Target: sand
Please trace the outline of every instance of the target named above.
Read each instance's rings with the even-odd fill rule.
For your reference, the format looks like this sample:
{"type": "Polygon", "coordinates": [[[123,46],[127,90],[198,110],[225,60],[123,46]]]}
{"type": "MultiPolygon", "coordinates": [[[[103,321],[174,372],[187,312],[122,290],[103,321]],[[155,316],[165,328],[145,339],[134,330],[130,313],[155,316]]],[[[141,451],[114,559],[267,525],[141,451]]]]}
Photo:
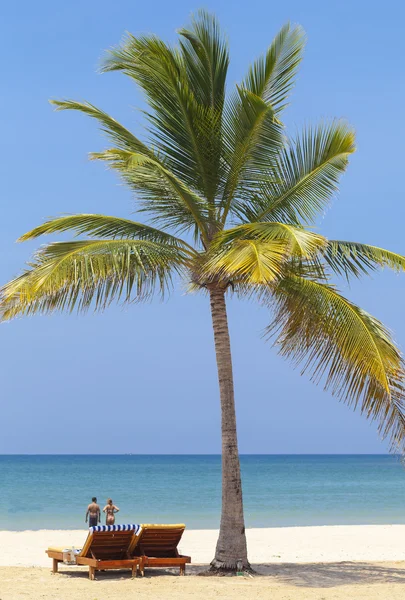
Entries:
{"type": "MultiPolygon", "coordinates": [[[[254,563],[303,563],[353,561],[379,562],[384,561],[405,561],[405,525],[354,525],[349,526],[297,527],[268,528],[247,530],[247,536],[250,561],[254,563]]],[[[41,530],[20,532],[0,531],[0,566],[49,567],[50,562],[44,551],[49,546],[81,547],[87,535],[86,531],[41,530]]],[[[181,541],[179,548],[183,554],[191,555],[194,564],[208,564],[212,559],[218,532],[214,530],[186,530],[181,541]]]]}
{"type": "Polygon", "coordinates": [[[99,573],[95,582],[88,581],[87,569],[61,566],[61,573],[54,575],[50,571],[50,561],[44,552],[48,544],[80,547],[86,535],[85,531],[52,531],[0,532],[0,600],[70,600],[75,597],[84,600],[129,600],[133,598],[168,600],[183,599],[204,600],[218,598],[233,600],[239,596],[245,600],[261,599],[282,600],[338,600],[342,599],[395,600],[404,597],[405,571],[405,525],[374,525],[370,526],[340,526],[254,529],[248,531],[249,557],[259,575],[252,577],[204,577],[198,576],[212,557],[217,532],[213,530],[186,531],[180,547],[183,553],[192,555],[193,566],[188,567],[188,577],[182,578],[170,571],[148,571],[145,578],[132,580],[128,571],[99,573]]]}
{"type": "Polygon", "coordinates": [[[147,573],[144,579],[138,577],[132,580],[126,572],[114,572],[100,573],[94,582],[89,581],[87,573],[83,569],[52,575],[48,569],[32,568],[0,567],[0,600],[134,600],[209,600],[218,598],[225,600],[322,600],[404,600],[405,563],[378,563],[346,562],[344,563],[292,564],[260,566],[255,567],[264,575],[249,577],[196,577],[196,567],[190,569],[190,575],[185,577],[157,571],[147,573]]]}

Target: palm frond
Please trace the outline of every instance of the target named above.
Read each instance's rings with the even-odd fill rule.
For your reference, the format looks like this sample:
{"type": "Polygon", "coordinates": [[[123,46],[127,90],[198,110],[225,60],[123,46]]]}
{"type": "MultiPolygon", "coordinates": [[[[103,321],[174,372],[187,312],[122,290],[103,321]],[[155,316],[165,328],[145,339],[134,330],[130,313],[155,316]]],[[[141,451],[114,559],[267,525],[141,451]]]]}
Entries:
{"type": "Polygon", "coordinates": [[[225,85],[229,62],[229,56],[228,45],[222,34],[218,21],[216,17],[201,9],[192,19],[191,28],[181,28],[178,33],[184,39],[179,43],[190,87],[195,98],[199,104],[221,111],[225,97],[225,85]]]}
{"type": "Polygon", "coordinates": [[[237,91],[229,101],[224,111],[224,158],[228,167],[219,208],[221,222],[224,226],[233,203],[245,197],[250,198],[262,185],[263,180],[267,181],[271,168],[275,166],[280,149],[285,144],[285,139],[281,125],[276,121],[273,107],[258,96],[249,91],[239,87],[237,91]]]}
{"type": "Polygon", "coordinates": [[[134,189],[143,200],[143,209],[153,214],[155,221],[162,222],[165,226],[178,227],[185,229],[194,229],[196,240],[200,233],[204,241],[208,243],[208,228],[209,212],[207,202],[185,184],[161,163],[157,157],[151,158],[138,153],[134,153],[116,149],[110,149],[100,153],[92,153],[90,158],[106,161],[113,169],[117,170],[126,182],[134,189]]]}
{"type": "Polygon", "coordinates": [[[294,82],[294,78],[301,59],[304,45],[304,32],[299,26],[292,27],[287,23],[276,36],[265,56],[255,61],[234,97],[229,102],[225,112],[224,135],[225,160],[229,165],[229,174],[225,185],[221,206],[223,212],[221,221],[224,225],[233,204],[238,205],[238,200],[255,195],[261,188],[262,181],[273,181],[274,175],[275,158],[285,143],[281,125],[275,115],[285,107],[286,100],[294,82]]]}
{"type": "Polygon", "coordinates": [[[380,431],[384,437],[390,434],[393,447],[405,446],[405,409],[403,384],[404,378],[404,365],[402,357],[386,328],[376,319],[343,297],[331,285],[291,275],[280,279],[271,291],[270,305],[274,310],[274,319],[267,331],[268,335],[275,337],[280,354],[292,360],[294,365],[303,364],[303,372],[309,370],[315,382],[325,381],[325,389],[329,389],[342,400],[355,407],[359,404],[362,413],[378,422],[380,431]]]}
{"type": "Polygon", "coordinates": [[[93,305],[96,310],[103,309],[113,301],[123,299],[126,303],[133,298],[137,300],[147,299],[158,289],[162,295],[170,288],[173,275],[182,272],[190,257],[177,247],[146,240],[121,240],[102,239],[67,242],[60,242],[48,245],[38,251],[28,270],[2,288],[0,295],[0,313],[2,320],[8,320],[20,315],[52,312],[56,310],[85,311],[93,305]]]}
{"type": "Polygon", "coordinates": [[[263,183],[261,191],[248,202],[238,205],[236,212],[242,221],[251,222],[264,220],[289,222],[293,224],[312,223],[320,211],[322,211],[338,188],[338,183],[347,166],[349,155],[355,151],[353,130],[343,121],[334,121],[328,124],[320,124],[314,128],[309,127],[287,148],[281,151],[273,178],[263,183]]]}
{"type": "Polygon", "coordinates": [[[339,275],[343,275],[348,279],[352,276],[357,277],[375,270],[380,267],[387,267],[395,271],[400,272],[405,270],[405,256],[378,247],[360,243],[335,240],[329,240],[327,245],[322,252],[322,257],[333,272],[339,275]]]}
{"type": "Polygon", "coordinates": [[[294,83],[294,79],[299,65],[301,61],[305,44],[305,35],[303,29],[299,26],[293,26],[286,24],[275,37],[266,54],[253,63],[242,86],[271,105],[276,112],[280,112],[286,105],[286,101],[294,83]]]}
{"type": "Polygon", "coordinates": [[[155,36],[145,36],[135,37],[129,34],[120,46],[110,51],[102,67],[102,71],[120,71],[129,76],[141,87],[145,93],[152,112],[147,114],[152,126],[153,143],[164,156],[169,168],[188,185],[199,191],[211,202],[215,196],[220,162],[220,141],[214,138],[219,130],[217,112],[210,107],[200,104],[194,94],[188,78],[186,66],[180,49],[172,48],[155,36]]]}
{"type": "Polygon", "coordinates": [[[55,106],[57,111],[66,110],[74,110],[85,114],[97,120],[101,127],[101,129],[116,146],[119,149],[134,152],[141,153],[148,157],[154,155],[149,148],[140,140],[111,116],[91,104],[87,102],[79,102],[71,100],[51,100],[50,103],[55,106]]]}
{"type": "Polygon", "coordinates": [[[286,241],[288,247],[288,251],[291,256],[298,256],[302,258],[310,258],[322,251],[327,246],[327,240],[322,236],[305,229],[292,226],[284,223],[270,222],[260,222],[241,225],[218,233],[213,240],[213,246],[216,250],[222,248],[234,242],[234,240],[257,240],[263,242],[278,240],[286,241]]]}
{"type": "Polygon", "coordinates": [[[185,241],[163,231],[144,224],[127,219],[99,214],[77,214],[75,215],[66,215],[49,220],[38,226],[21,236],[17,241],[22,242],[27,241],[47,234],[70,231],[75,231],[77,236],[85,234],[89,234],[95,237],[117,239],[134,239],[147,240],[164,244],[173,245],[183,249],[186,252],[195,253],[195,250],[185,241]]]}
{"type": "Polygon", "coordinates": [[[76,110],[84,113],[99,121],[104,132],[116,143],[117,147],[101,153],[92,153],[90,157],[108,161],[111,166],[120,171],[126,182],[141,194],[148,204],[147,210],[151,209],[151,201],[158,199],[164,199],[164,205],[167,213],[170,209],[172,213],[169,226],[180,227],[188,229],[195,228],[196,222],[201,228],[204,238],[204,230],[202,208],[203,201],[193,192],[178,194],[179,190],[186,190],[187,186],[183,183],[163,165],[160,159],[155,153],[115,120],[107,114],[88,103],[81,103],[73,101],[51,101],[60,110],[76,110]],[[129,166],[133,172],[135,166],[139,166],[137,178],[133,173],[128,173],[129,166]],[[160,178],[151,173],[150,165],[160,173],[160,178]],[[166,184],[169,180],[171,185],[169,191],[166,184]],[[199,207],[194,202],[198,199],[199,207]],[[193,216],[192,207],[196,212],[193,216]]]}
{"type": "Polygon", "coordinates": [[[208,283],[212,282],[221,281],[226,284],[237,280],[240,285],[252,285],[267,284],[274,281],[282,272],[282,267],[288,255],[288,250],[286,242],[280,239],[263,242],[256,239],[238,239],[227,245],[215,249],[207,259],[202,268],[202,280],[208,283]]]}

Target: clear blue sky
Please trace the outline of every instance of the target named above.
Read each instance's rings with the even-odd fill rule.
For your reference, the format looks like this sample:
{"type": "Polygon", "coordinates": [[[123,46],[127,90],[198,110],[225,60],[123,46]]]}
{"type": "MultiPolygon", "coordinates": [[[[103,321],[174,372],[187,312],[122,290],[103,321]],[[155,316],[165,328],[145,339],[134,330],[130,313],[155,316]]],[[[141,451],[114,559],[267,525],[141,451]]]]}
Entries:
{"type": "MultiPolygon", "coordinates": [[[[179,288],[167,303],[110,309],[103,314],[83,316],[57,316],[22,319],[0,327],[1,388],[0,453],[216,453],[220,451],[219,406],[213,344],[208,303],[204,297],[186,296],[179,288]]],[[[106,146],[94,123],[78,114],[52,112],[48,98],[86,99],[106,110],[137,131],[141,131],[140,96],[130,81],[118,74],[98,75],[96,69],[103,50],[119,42],[124,32],[154,32],[174,42],[175,30],[187,22],[189,14],[202,5],[187,0],[143,2],[92,0],[57,3],[45,0],[34,2],[3,3],[0,12],[2,53],[1,134],[1,163],[0,278],[2,283],[19,272],[37,244],[16,245],[16,237],[51,216],[79,212],[100,212],[125,216],[135,209],[130,195],[102,165],[88,162],[87,153],[106,146]]],[[[356,127],[358,150],[342,182],[341,193],[323,219],[321,232],[333,238],[350,239],[384,246],[405,254],[404,223],[405,56],[404,5],[400,0],[375,3],[362,0],[333,3],[315,0],[274,2],[217,0],[203,5],[216,12],[229,36],[232,55],[229,85],[241,79],[250,61],[267,48],[277,30],[288,20],[302,24],[309,36],[305,59],[285,122],[291,130],[329,115],[346,117],[356,127]]],[[[241,453],[376,453],[386,451],[373,426],[291,369],[260,336],[267,322],[266,312],[252,305],[231,301],[229,309],[234,358],[240,447],[241,453]]],[[[399,344],[405,346],[404,298],[405,277],[383,272],[343,290],[394,330],[399,344]]]]}

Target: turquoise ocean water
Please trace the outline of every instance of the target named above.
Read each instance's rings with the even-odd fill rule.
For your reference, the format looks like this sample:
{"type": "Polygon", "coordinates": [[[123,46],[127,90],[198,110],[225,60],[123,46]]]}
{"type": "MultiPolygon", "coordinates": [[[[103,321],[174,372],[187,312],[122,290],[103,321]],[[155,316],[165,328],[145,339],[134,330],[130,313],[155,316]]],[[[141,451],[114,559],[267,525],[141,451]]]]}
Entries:
{"type": "MultiPolygon", "coordinates": [[[[85,456],[42,456],[0,456],[0,485],[2,509],[0,513],[0,529],[15,530],[34,529],[85,528],[84,517],[86,507],[92,495],[97,495],[101,506],[110,495],[121,510],[116,522],[185,522],[189,528],[214,528],[219,526],[221,488],[220,457],[214,455],[200,456],[141,455],[85,456]]],[[[396,457],[383,455],[243,455],[241,459],[246,521],[247,527],[344,524],[405,523],[405,468],[396,457]]]]}

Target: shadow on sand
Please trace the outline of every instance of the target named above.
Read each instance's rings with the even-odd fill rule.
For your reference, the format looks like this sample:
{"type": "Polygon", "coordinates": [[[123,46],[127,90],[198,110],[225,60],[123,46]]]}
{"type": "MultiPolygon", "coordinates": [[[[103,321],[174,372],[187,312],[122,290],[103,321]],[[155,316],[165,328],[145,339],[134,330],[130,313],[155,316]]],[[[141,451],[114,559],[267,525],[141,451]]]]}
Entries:
{"type": "Polygon", "coordinates": [[[254,565],[253,567],[259,574],[272,577],[278,582],[298,587],[317,588],[328,588],[346,585],[351,585],[392,583],[405,584],[405,562],[392,563],[388,564],[380,563],[354,562],[337,562],[335,563],[319,563],[295,564],[291,563],[254,565]]]}
{"type": "MultiPolygon", "coordinates": [[[[274,582],[304,588],[331,588],[345,585],[380,584],[405,584],[405,562],[389,563],[341,562],[333,563],[313,563],[299,564],[295,563],[267,564],[256,564],[252,565],[258,576],[270,577],[274,582]]],[[[96,580],[116,580],[131,579],[130,571],[107,571],[96,573],[96,580]]],[[[145,571],[145,579],[161,576],[178,577],[178,570],[150,569],[145,571]]],[[[64,576],[87,579],[88,575],[87,569],[81,568],[79,569],[68,569],[59,573],[64,576]]],[[[198,575],[207,571],[207,565],[188,565],[186,575],[198,575]]]]}

